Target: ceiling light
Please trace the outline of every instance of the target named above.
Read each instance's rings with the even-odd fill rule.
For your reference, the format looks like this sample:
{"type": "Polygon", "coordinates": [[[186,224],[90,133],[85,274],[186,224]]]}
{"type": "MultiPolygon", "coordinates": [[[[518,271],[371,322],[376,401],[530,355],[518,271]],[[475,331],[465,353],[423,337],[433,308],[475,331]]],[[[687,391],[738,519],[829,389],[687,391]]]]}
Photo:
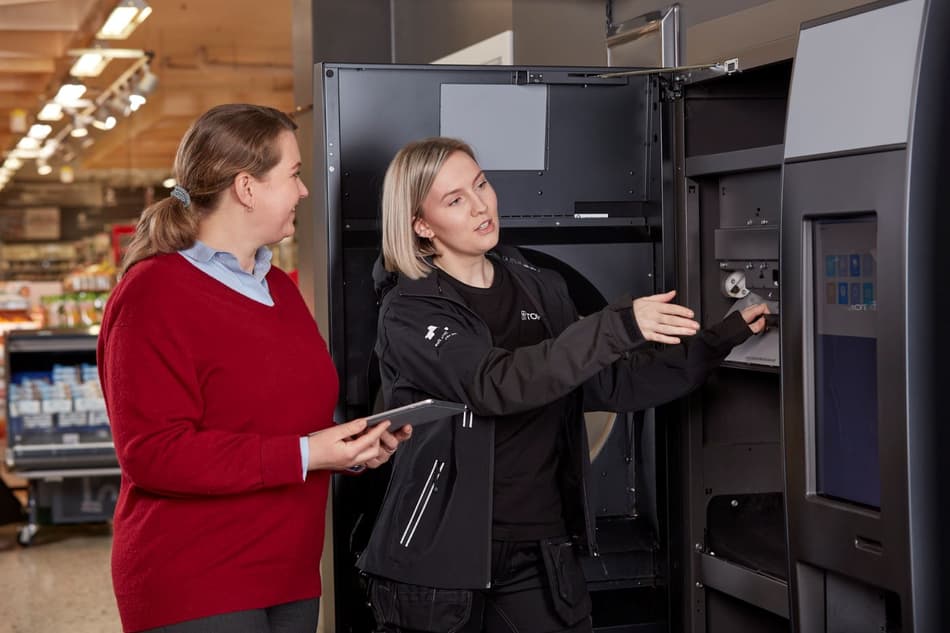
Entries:
{"type": "Polygon", "coordinates": [[[177,182],[175,178],[166,178],[162,183],[163,187],[170,189],[176,186],[177,182]]]}
{"type": "Polygon", "coordinates": [[[37,173],[44,176],[52,173],[52,167],[45,163],[37,163],[37,173]]]}
{"type": "Polygon", "coordinates": [[[76,138],[80,138],[84,137],[88,135],[88,129],[84,127],[74,127],[70,132],[70,136],[76,138]]]}
{"type": "Polygon", "coordinates": [[[97,118],[92,121],[92,125],[96,128],[100,130],[111,130],[116,126],[117,122],[116,117],[109,115],[101,120],[97,118]]]}
{"type": "Polygon", "coordinates": [[[57,121],[61,119],[63,115],[62,107],[58,103],[50,102],[43,106],[37,116],[38,119],[44,121],[57,121]]]}
{"type": "Polygon", "coordinates": [[[111,59],[98,52],[88,52],[81,55],[76,61],[70,69],[69,74],[75,77],[92,77],[99,76],[108,64],[111,59]]]}
{"type": "Polygon", "coordinates": [[[10,156],[4,161],[3,166],[5,168],[9,171],[14,171],[18,169],[22,166],[22,161],[16,157],[10,156]]]}
{"type": "Polygon", "coordinates": [[[16,145],[17,149],[23,150],[30,151],[38,150],[40,146],[40,142],[35,138],[29,136],[25,136],[16,145]]]}
{"type": "Polygon", "coordinates": [[[129,104],[130,110],[134,112],[138,110],[138,109],[147,102],[145,96],[138,94],[130,94],[128,100],[129,98],[129,104]]]}
{"type": "Polygon", "coordinates": [[[97,34],[96,38],[105,39],[125,39],[133,32],[136,27],[150,15],[151,9],[144,0],[122,0],[114,9],[97,34]]]}
{"type": "Polygon", "coordinates": [[[158,78],[150,69],[147,64],[143,69],[142,74],[133,92],[134,93],[146,96],[152,93],[157,86],[158,82],[158,78]]]}
{"type": "Polygon", "coordinates": [[[43,140],[52,132],[52,128],[50,125],[40,124],[34,124],[29,128],[28,136],[37,140],[43,140]]]}
{"type": "Polygon", "coordinates": [[[38,153],[38,156],[43,159],[49,159],[56,151],[60,145],[59,141],[54,138],[46,141],[42,148],[38,153]]]}
{"type": "Polygon", "coordinates": [[[61,182],[65,184],[69,184],[73,182],[75,178],[73,169],[70,165],[65,165],[60,167],[59,178],[61,182]]]}
{"type": "Polygon", "coordinates": [[[82,96],[86,91],[86,86],[80,83],[67,83],[62,85],[53,100],[58,104],[65,105],[75,104],[82,96]]]}

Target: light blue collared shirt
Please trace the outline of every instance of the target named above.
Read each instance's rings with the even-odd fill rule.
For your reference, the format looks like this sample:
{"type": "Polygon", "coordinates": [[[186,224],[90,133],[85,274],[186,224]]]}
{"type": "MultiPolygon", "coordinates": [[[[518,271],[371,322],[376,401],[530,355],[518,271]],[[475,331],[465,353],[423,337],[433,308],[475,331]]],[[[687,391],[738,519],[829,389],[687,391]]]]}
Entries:
{"type": "MultiPolygon", "coordinates": [[[[179,251],[184,258],[200,270],[235,291],[251,299],[267,306],[273,306],[274,302],[267,283],[266,276],[271,267],[272,253],[267,247],[261,247],[256,251],[253,272],[249,273],[241,268],[237,259],[232,253],[216,250],[197,239],[192,247],[179,251]]],[[[300,446],[303,474],[303,479],[306,480],[309,457],[309,446],[307,437],[300,437],[300,446]]]]}
{"type": "Polygon", "coordinates": [[[197,239],[192,247],[179,251],[182,256],[200,270],[237,292],[253,300],[268,306],[274,305],[266,279],[267,274],[271,267],[272,253],[267,247],[257,249],[253,271],[249,273],[241,268],[237,258],[232,253],[216,250],[197,239]]]}

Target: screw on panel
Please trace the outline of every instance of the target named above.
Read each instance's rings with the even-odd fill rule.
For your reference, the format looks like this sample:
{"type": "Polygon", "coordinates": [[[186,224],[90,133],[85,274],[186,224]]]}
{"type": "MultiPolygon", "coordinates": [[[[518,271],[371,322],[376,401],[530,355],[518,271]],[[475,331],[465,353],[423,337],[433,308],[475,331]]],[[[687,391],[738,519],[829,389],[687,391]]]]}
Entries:
{"type": "Polygon", "coordinates": [[[739,505],[739,503],[737,499],[732,499],[730,502],[730,506],[734,508],[738,507],[739,505]]]}

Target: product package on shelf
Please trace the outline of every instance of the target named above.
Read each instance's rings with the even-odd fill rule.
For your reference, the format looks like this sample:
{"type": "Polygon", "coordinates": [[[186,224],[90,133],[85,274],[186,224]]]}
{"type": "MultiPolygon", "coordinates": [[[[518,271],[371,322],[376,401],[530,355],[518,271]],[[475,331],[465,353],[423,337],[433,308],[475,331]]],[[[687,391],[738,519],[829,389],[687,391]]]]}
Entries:
{"type": "Polygon", "coordinates": [[[56,364],[50,372],[40,371],[13,372],[10,377],[8,398],[9,404],[9,431],[13,444],[75,444],[92,441],[111,441],[111,435],[103,398],[95,366],[86,364],[70,366],[56,364]]]}

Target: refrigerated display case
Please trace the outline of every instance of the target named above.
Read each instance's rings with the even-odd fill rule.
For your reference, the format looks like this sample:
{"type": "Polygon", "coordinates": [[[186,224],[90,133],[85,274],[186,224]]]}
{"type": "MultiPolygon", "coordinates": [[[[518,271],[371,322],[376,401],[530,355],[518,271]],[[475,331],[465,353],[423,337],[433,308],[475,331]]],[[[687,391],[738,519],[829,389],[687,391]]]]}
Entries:
{"type": "Polygon", "coordinates": [[[95,364],[97,335],[94,330],[34,330],[8,333],[5,348],[8,429],[6,453],[6,466],[18,476],[28,481],[28,521],[20,530],[18,540],[21,545],[29,545],[41,524],[103,522],[111,519],[119,489],[119,470],[95,364]]]}

